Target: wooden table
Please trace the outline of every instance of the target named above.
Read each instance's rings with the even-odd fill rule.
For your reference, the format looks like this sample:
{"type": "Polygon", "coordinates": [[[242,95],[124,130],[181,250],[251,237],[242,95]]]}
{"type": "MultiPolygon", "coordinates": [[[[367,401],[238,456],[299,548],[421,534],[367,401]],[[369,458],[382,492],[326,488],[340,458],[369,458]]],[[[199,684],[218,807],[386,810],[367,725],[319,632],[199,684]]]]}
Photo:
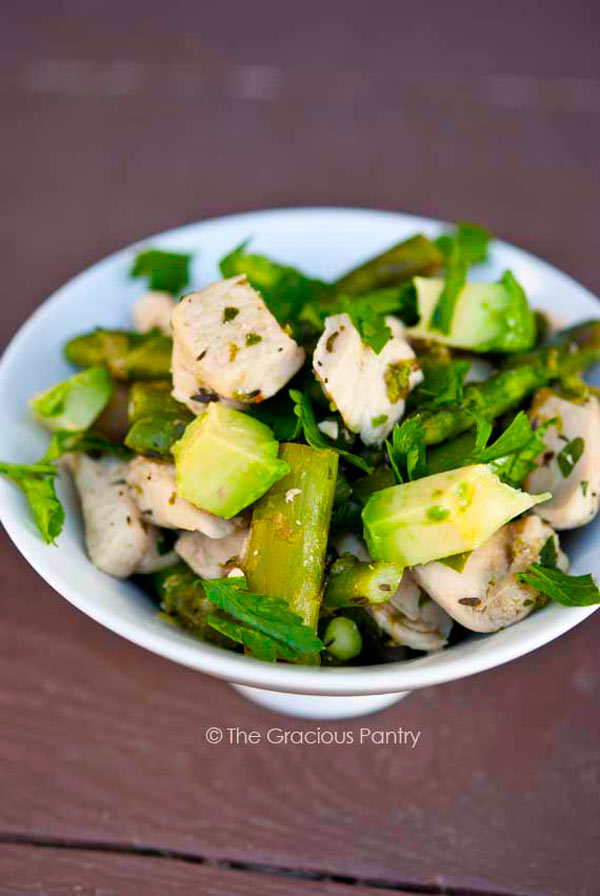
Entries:
{"type": "MultiPolygon", "coordinates": [[[[499,235],[545,257],[600,291],[598,184],[600,77],[597,5],[587,2],[518,4],[358,2],[251,3],[42,1],[7,7],[0,36],[2,139],[2,338],[4,342],[52,289],[90,263],[123,244],[179,223],[236,210],[296,204],[362,205],[485,222],[499,235]]],[[[361,726],[388,731],[401,727],[422,732],[416,748],[375,744],[324,746],[268,744],[267,731],[281,727],[305,732],[317,725],[285,720],[250,706],[227,686],[135,648],[77,612],[38,578],[4,536],[0,548],[0,896],[86,896],[90,894],[266,894],[364,896],[384,891],[465,896],[595,896],[599,891],[598,739],[600,682],[597,658],[600,615],[533,655],[475,678],[414,694],[393,709],[364,721],[320,725],[322,730],[359,735],[361,726]],[[205,730],[214,725],[260,732],[260,745],[207,744],[205,730]]]]}

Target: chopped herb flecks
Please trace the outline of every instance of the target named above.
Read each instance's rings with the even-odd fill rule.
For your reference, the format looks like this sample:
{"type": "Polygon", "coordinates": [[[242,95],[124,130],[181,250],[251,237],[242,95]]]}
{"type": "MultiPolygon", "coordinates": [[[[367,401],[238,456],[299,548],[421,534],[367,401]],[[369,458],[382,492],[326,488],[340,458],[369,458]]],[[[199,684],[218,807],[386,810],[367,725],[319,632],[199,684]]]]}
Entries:
{"type": "Polygon", "coordinates": [[[585,445],[584,441],[580,436],[567,443],[557,456],[557,461],[560,471],[564,478],[568,478],[572,472],[575,466],[581,457],[583,453],[585,445]]]}

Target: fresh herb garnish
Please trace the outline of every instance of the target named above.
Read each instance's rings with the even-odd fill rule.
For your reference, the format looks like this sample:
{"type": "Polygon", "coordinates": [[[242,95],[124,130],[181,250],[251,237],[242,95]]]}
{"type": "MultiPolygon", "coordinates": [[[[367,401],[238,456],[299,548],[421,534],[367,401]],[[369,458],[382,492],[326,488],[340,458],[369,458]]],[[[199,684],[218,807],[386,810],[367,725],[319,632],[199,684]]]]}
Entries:
{"type": "Polygon", "coordinates": [[[308,445],[316,449],[327,449],[335,451],[347,462],[370,474],[372,469],[371,465],[361,457],[338,447],[335,443],[328,440],[318,428],[311,401],[308,395],[297,390],[290,390],[289,394],[294,404],[294,411],[300,422],[304,437],[308,445]]]}
{"type": "Polygon", "coordinates": [[[43,460],[36,464],[16,464],[0,462],[0,473],[5,475],[21,488],[27,500],[38,528],[43,538],[46,543],[54,543],[62,529],[65,517],[64,509],[56,494],[55,485],[56,468],[47,461],[43,460]]]}
{"type": "Polygon", "coordinates": [[[426,516],[430,521],[435,522],[442,522],[446,520],[450,517],[450,511],[446,508],[444,508],[438,505],[435,505],[428,508],[426,512],[426,516]]]}
{"type": "Polygon", "coordinates": [[[248,240],[221,259],[220,268],[223,277],[228,278],[245,273],[251,285],[261,293],[268,308],[280,323],[285,323],[296,317],[303,306],[327,290],[327,285],[321,281],[309,278],[293,267],[279,264],[264,256],[245,252],[248,240]]]}
{"type": "Polygon", "coordinates": [[[314,631],[303,623],[301,617],[291,611],[283,599],[247,592],[245,578],[202,580],[202,586],[207,599],[226,616],[211,614],[206,622],[229,637],[241,642],[253,652],[257,650],[264,658],[267,654],[271,662],[278,656],[292,661],[302,662],[320,651],[324,647],[314,631]],[[233,623],[227,621],[227,616],[232,617],[233,623]]]}
{"type": "Polygon", "coordinates": [[[420,409],[436,410],[443,407],[459,405],[463,401],[464,381],[471,365],[469,361],[458,360],[445,363],[440,362],[432,363],[423,362],[421,366],[424,378],[422,383],[418,387],[415,397],[415,401],[420,409]]]}
{"type": "Polygon", "coordinates": [[[556,544],[556,539],[554,535],[551,535],[544,544],[540,553],[539,560],[540,566],[550,569],[556,568],[558,559],[558,554],[556,544]]]}
{"type": "Polygon", "coordinates": [[[405,419],[401,424],[395,425],[391,435],[391,441],[387,439],[385,443],[390,463],[399,484],[426,476],[426,453],[424,432],[419,417],[405,419]]]}
{"type": "Polygon", "coordinates": [[[465,551],[439,560],[437,561],[458,573],[462,573],[473,551],[465,551]]]}
{"type": "Polygon", "coordinates": [[[44,457],[44,461],[53,461],[70,452],[82,452],[96,454],[110,454],[123,459],[129,459],[135,453],[123,444],[110,441],[101,435],[86,431],[71,431],[59,430],[53,434],[51,441],[44,457]]]}
{"type": "Polygon", "coordinates": [[[390,403],[394,404],[406,398],[410,390],[410,375],[414,368],[414,361],[407,359],[393,363],[388,364],[384,376],[387,397],[390,403]]]}
{"type": "Polygon", "coordinates": [[[571,474],[575,466],[581,457],[585,447],[585,443],[582,437],[578,437],[568,442],[562,450],[557,455],[556,459],[561,473],[564,478],[568,478],[571,474]]]}
{"type": "Polygon", "coordinates": [[[542,437],[549,427],[555,423],[555,419],[546,422],[534,431],[526,414],[521,410],[504,432],[491,444],[487,444],[492,428],[490,422],[474,414],[476,422],[476,442],[474,448],[463,460],[462,466],[479,463],[488,463],[502,480],[514,487],[519,487],[527,475],[537,467],[536,459],[545,447],[542,437]]]}
{"type": "Polygon", "coordinates": [[[131,277],[144,277],[148,279],[148,285],[151,290],[165,291],[178,296],[187,285],[189,280],[189,265],[192,255],[150,249],[142,252],[137,255],[130,272],[131,277]]]}
{"type": "Polygon", "coordinates": [[[373,350],[375,354],[380,354],[391,337],[392,333],[383,316],[379,314],[371,307],[362,303],[349,304],[348,313],[354,326],[361,336],[362,342],[373,350]]]}
{"type": "Polygon", "coordinates": [[[520,580],[553,600],[565,606],[589,606],[600,603],[600,592],[591,574],[576,576],[570,575],[556,568],[548,568],[538,563],[532,563],[525,572],[516,574],[520,580]]]}
{"type": "Polygon", "coordinates": [[[477,225],[461,221],[454,236],[446,235],[439,238],[437,244],[445,259],[446,274],[443,289],[432,315],[429,325],[429,329],[438,331],[447,336],[450,332],[458,299],[466,283],[467,272],[470,265],[484,261],[487,254],[487,247],[490,236],[486,229],[477,225]]]}

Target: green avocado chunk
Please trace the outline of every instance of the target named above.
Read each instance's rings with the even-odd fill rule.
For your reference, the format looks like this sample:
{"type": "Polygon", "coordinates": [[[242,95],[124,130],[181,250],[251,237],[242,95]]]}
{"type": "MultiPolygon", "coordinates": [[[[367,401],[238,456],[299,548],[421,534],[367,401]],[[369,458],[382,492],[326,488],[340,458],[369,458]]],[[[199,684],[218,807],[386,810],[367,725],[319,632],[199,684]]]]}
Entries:
{"type": "Polygon", "coordinates": [[[110,400],[114,392],[114,385],[109,373],[104,367],[93,366],[55,385],[33,397],[29,403],[34,416],[52,430],[62,430],[75,431],[87,429],[96,419],[110,400]]]}
{"type": "Polygon", "coordinates": [[[479,352],[503,352],[526,351],[532,348],[535,341],[536,330],[535,317],[528,304],[524,291],[511,272],[507,270],[498,283],[468,282],[458,296],[449,333],[445,335],[430,327],[430,321],[444,287],[444,279],[417,277],[413,279],[420,321],[416,326],[407,328],[408,334],[415,337],[433,340],[451,346],[479,352]]]}
{"type": "Polygon", "coordinates": [[[207,411],[188,425],[182,437],[172,448],[175,459],[178,493],[196,506],[226,519],[231,518],[265,494],[274,483],[290,472],[290,465],[278,457],[279,445],[269,427],[247,414],[215,402],[208,404],[207,411]]]}
{"type": "Polygon", "coordinates": [[[487,464],[479,464],[429,476],[373,493],[362,513],[368,549],[373,559],[392,561],[403,567],[410,567],[475,549],[488,539],[494,532],[507,522],[535,505],[550,498],[549,494],[531,495],[503,484],[487,464]]]}

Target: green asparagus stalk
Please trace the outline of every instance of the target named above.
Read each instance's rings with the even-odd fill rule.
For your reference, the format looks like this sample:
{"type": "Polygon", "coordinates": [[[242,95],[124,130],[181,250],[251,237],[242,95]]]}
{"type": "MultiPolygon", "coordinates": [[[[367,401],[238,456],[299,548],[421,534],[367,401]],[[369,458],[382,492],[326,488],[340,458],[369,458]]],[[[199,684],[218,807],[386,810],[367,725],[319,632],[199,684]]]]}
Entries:
{"type": "Polygon", "coordinates": [[[336,482],[338,455],[329,450],[316,450],[306,445],[286,443],[281,446],[280,457],[290,465],[292,471],[272,486],[254,507],[245,571],[250,591],[285,599],[292,610],[302,617],[305,624],[316,630],[320,608],[326,548],[336,482]]]}
{"type": "Polygon", "coordinates": [[[193,414],[182,404],[172,397],[170,383],[163,381],[137,382],[132,385],[129,396],[128,411],[129,420],[132,425],[125,439],[126,445],[138,453],[165,457],[170,455],[172,446],[182,437],[186,427],[194,418],[193,414]]]}
{"type": "Polygon", "coordinates": [[[171,417],[178,419],[187,419],[190,423],[194,416],[185,406],[171,396],[171,383],[161,380],[152,382],[137,382],[132,385],[129,392],[128,413],[129,422],[132,424],[139,420],[156,416],[171,417]]]}
{"type": "Polygon", "coordinates": [[[443,264],[443,257],[436,245],[431,241],[422,235],[417,235],[398,244],[347,273],[334,284],[335,293],[346,295],[359,295],[406,281],[415,276],[427,276],[432,274],[443,264]]]}
{"type": "Polygon", "coordinates": [[[171,454],[172,447],[183,435],[192,418],[183,413],[179,417],[163,416],[144,417],[135,421],[129,430],[124,440],[126,445],[137,453],[154,456],[167,457],[171,454]]]}
{"type": "Polygon", "coordinates": [[[402,577],[402,569],[392,563],[383,561],[361,562],[350,556],[343,556],[332,565],[323,600],[323,607],[330,611],[349,606],[363,606],[369,604],[378,604],[387,602],[397,589],[402,577]]]}
{"type": "Polygon", "coordinates": [[[431,411],[423,411],[418,415],[424,430],[426,444],[437,444],[465,432],[474,426],[473,411],[489,420],[493,420],[508,410],[518,405],[537,389],[561,378],[572,375],[600,359],[600,321],[590,321],[565,331],[556,337],[553,344],[524,354],[484,382],[470,384],[465,388],[462,405],[431,411]]]}
{"type": "Polygon", "coordinates": [[[170,377],[172,338],[156,332],[141,334],[122,331],[100,329],[71,339],[65,346],[66,357],[74,364],[85,367],[100,364],[106,366],[114,378],[121,381],[166,379],[170,377]]]}
{"type": "Polygon", "coordinates": [[[183,628],[211,642],[236,649],[236,644],[207,625],[207,618],[214,608],[205,595],[201,582],[194,572],[183,562],[151,574],[149,578],[159,601],[162,610],[171,617],[183,628]]]}

